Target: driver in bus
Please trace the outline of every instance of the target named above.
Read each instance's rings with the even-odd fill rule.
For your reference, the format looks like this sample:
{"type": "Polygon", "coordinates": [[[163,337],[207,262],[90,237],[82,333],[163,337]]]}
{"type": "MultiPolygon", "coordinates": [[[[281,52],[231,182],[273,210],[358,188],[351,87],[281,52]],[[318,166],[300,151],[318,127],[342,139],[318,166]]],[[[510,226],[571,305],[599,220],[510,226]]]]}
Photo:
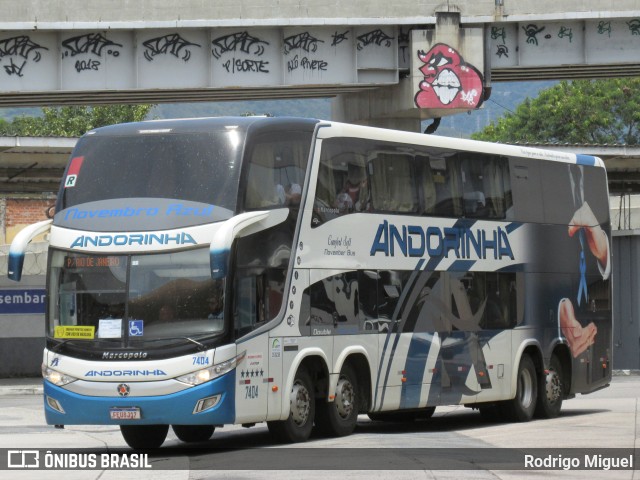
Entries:
{"type": "Polygon", "coordinates": [[[221,292],[217,292],[207,299],[207,303],[209,311],[208,319],[213,321],[214,330],[223,330],[223,321],[224,317],[223,310],[223,298],[221,292]]]}

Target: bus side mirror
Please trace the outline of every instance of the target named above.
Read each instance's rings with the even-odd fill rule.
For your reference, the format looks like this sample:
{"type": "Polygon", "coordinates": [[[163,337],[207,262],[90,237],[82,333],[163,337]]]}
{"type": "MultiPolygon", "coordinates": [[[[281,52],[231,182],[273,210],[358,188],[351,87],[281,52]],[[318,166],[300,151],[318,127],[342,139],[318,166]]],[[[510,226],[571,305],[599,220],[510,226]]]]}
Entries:
{"type": "Polygon", "coordinates": [[[8,262],[8,279],[18,282],[21,280],[26,248],[28,244],[37,236],[49,231],[52,223],[52,219],[48,219],[28,226],[21,230],[15,237],[10,246],[8,262]]]}
{"type": "Polygon", "coordinates": [[[288,208],[274,209],[276,210],[248,212],[235,216],[226,221],[221,223],[219,227],[214,234],[210,247],[210,259],[211,275],[213,279],[218,279],[226,277],[228,272],[230,251],[234,240],[270,228],[283,222],[287,219],[289,212],[288,208]]]}

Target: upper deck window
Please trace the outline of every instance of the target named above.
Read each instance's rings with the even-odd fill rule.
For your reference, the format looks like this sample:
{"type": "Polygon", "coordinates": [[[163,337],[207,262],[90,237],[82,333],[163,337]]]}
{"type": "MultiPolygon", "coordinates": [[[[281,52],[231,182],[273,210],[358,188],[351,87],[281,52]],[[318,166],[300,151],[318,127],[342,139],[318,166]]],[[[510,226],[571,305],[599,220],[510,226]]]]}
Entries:
{"type": "Polygon", "coordinates": [[[246,209],[257,209],[287,206],[292,207],[299,205],[305,178],[311,140],[311,132],[280,131],[256,137],[249,149],[247,177],[244,204],[246,209]]]}
{"type": "Polygon", "coordinates": [[[220,130],[214,132],[182,133],[178,134],[164,133],[124,136],[85,136],[79,142],[73,154],[74,158],[81,157],[73,185],[63,185],[59,197],[58,210],[89,202],[126,198],[157,198],[185,200],[224,207],[235,211],[239,173],[240,154],[243,142],[238,131],[220,130]]]}
{"type": "Polygon", "coordinates": [[[512,203],[508,158],[481,153],[355,138],[332,138],[323,141],[318,177],[312,226],[317,226],[339,216],[359,212],[495,219],[506,219],[512,203]]]}

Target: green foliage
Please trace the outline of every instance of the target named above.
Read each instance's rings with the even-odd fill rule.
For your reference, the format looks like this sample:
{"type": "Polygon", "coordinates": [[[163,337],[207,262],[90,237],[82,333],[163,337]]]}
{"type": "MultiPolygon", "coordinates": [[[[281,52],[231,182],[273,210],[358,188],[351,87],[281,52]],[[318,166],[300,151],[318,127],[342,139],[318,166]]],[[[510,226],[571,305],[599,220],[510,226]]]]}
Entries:
{"type": "Polygon", "coordinates": [[[12,122],[0,121],[0,135],[7,136],[52,136],[77,137],[92,129],[112,124],[145,120],[153,105],[148,104],[141,105],[111,105],[90,107],[86,106],[68,106],[55,108],[43,107],[42,111],[43,115],[38,117],[19,116],[15,118],[12,122]]]}
{"type": "Polygon", "coordinates": [[[528,98],[518,106],[514,113],[508,113],[479,132],[472,135],[474,139],[508,143],[521,142],[537,143],[622,144],[635,145],[640,144],[640,77],[590,80],[563,81],[551,88],[542,91],[536,99],[532,100],[528,98]]]}

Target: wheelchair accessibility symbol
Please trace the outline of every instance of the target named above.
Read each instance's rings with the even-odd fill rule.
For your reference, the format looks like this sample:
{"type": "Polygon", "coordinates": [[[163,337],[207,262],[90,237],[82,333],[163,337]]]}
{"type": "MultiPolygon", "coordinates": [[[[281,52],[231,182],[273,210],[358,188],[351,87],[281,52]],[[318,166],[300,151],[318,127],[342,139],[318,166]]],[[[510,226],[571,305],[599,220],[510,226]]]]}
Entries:
{"type": "Polygon", "coordinates": [[[130,320],[129,323],[129,336],[142,336],[143,334],[143,320],[130,320]]]}

